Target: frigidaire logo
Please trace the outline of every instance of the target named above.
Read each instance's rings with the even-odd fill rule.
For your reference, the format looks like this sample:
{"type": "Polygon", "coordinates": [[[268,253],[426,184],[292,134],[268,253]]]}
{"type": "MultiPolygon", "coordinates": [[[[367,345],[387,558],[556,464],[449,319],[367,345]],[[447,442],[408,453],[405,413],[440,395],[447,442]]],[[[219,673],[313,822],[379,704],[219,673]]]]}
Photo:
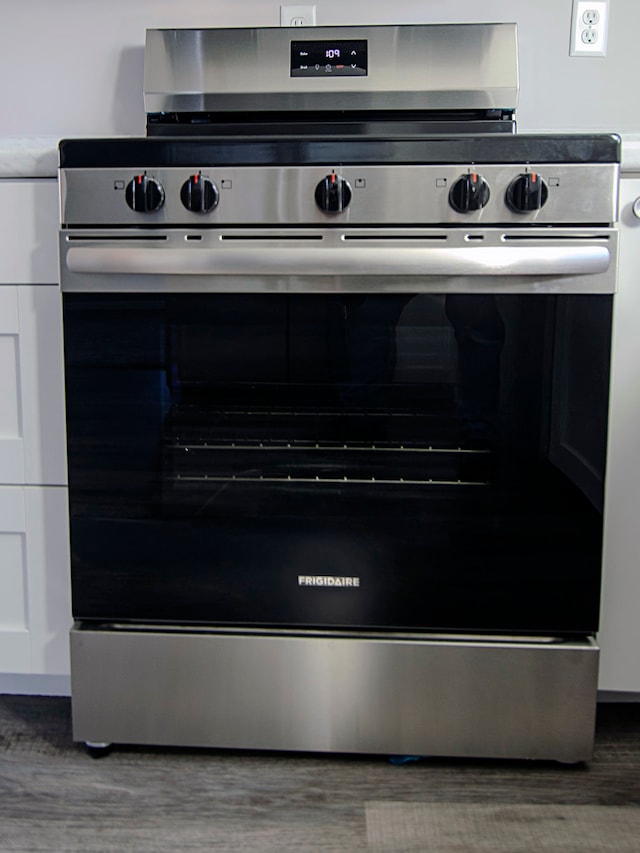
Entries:
{"type": "Polygon", "coordinates": [[[298,576],[298,586],[328,587],[360,587],[360,577],[327,576],[298,576]]]}

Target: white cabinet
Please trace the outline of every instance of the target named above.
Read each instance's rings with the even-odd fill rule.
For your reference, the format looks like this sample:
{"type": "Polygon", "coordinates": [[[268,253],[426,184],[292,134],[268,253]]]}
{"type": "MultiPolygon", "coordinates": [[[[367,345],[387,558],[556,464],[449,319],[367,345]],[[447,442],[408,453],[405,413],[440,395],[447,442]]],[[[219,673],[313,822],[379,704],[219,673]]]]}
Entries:
{"type": "Polygon", "coordinates": [[[0,482],[19,483],[24,480],[24,453],[22,433],[19,379],[17,287],[0,287],[0,482]]]}
{"type": "Polygon", "coordinates": [[[3,179],[0,184],[0,284],[54,284],[58,282],[57,255],[58,218],[59,214],[58,187],[56,179],[9,180],[3,179]]]}
{"type": "Polygon", "coordinates": [[[0,484],[64,485],[66,481],[66,453],[65,448],[61,301],[59,289],[54,285],[0,285],[0,440],[0,484]]]}
{"type": "Polygon", "coordinates": [[[640,220],[633,213],[633,202],[640,197],[640,178],[624,178],[621,182],[621,239],[618,293],[615,297],[609,439],[605,509],[604,573],[599,644],[601,648],[600,689],[612,691],[640,692],[640,350],[640,220]]]}
{"type": "Polygon", "coordinates": [[[31,670],[30,640],[27,611],[25,547],[26,525],[26,515],[24,503],[24,489],[0,488],[0,672],[27,672],[31,670]]]}
{"type": "Polygon", "coordinates": [[[68,634],[71,623],[69,581],[68,511],[66,488],[0,486],[0,673],[43,674],[67,674],[69,670],[68,634]]]}
{"type": "Polygon", "coordinates": [[[57,182],[27,180],[23,181],[0,181],[0,673],[63,675],[69,672],[68,631],[71,623],[65,441],[61,295],[57,283],[57,182]]]}
{"type": "Polygon", "coordinates": [[[66,481],[62,340],[61,299],[58,286],[57,253],[58,209],[57,182],[53,180],[26,180],[22,181],[0,181],[0,484],[63,485],[66,481]]]}

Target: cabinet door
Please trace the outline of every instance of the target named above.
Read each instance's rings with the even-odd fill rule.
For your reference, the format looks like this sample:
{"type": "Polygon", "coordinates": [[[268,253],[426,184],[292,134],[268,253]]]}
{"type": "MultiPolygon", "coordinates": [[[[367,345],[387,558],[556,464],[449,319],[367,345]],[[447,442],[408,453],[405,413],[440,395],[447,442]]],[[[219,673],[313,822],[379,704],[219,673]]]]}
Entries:
{"type": "Polygon", "coordinates": [[[71,623],[67,493],[65,488],[44,488],[5,486],[0,488],[0,672],[6,673],[66,675],[69,671],[68,634],[71,623]]]}
{"type": "Polygon", "coordinates": [[[25,477],[24,460],[23,423],[21,397],[19,330],[18,309],[18,288],[14,286],[0,286],[0,483],[11,484],[22,484],[25,477]]]}
{"type": "Polygon", "coordinates": [[[25,492],[28,606],[28,626],[30,634],[31,658],[31,670],[32,674],[65,675],[69,674],[69,632],[72,622],[71,612],[68,501],[67,489],[59,487],[26,487],[25,492]]]}
{"type": "Polygon", "coordinates": [[[18,343],[20,386],[19,390],[24,448],[24,483],[28,485],[63,485],[67,483],[65,430],[61,293],[57,285],[18,286],[18,306],[19,336],[18,343]]]}
{"type": "Polygon", "coordinates": [[[2,248],[0,255],[0,284],[30,284],[55,283],[59,280],[57,241],[59,216],[58,187],[56,179],[2,179],[0,183],[0,244],[2,248]]]}
{"type": "Polygon", "coordinates": [[[27,600],[28,594],[26,528],[26,514],[24,498],[24,489],[17,487],[0,487],[0,672],[26,673],[31,671],[31,654],[27,600]]]}
{"type": "Polygon", "coordinates": [[[58,280],[57,242],[58,224],[58,189],[56,180],[2,180],[0,184],[0,484],[60,485],[66,483],[66,468],[64,432],[61,303],[58,280]]]}
{"type": "Polygon", "coordinates": [[[640,692],[640,620],[637,615],[640,598],[640,220],[633,213],[633,203],[640,195],[640,178],[621,180],[621,234],[618,291],[614,300],[614,334],[613,338],[609,441],[605,506],[605,536],[603,586],[599,643],[601,647],[600,690],[640,692]]]}
{"type": "Polygon", "coordinates": [[[65,448],[61,297],[57,285],[0,285],[0,484],[61,485],[66,484],[66,453],[65,448]]]}

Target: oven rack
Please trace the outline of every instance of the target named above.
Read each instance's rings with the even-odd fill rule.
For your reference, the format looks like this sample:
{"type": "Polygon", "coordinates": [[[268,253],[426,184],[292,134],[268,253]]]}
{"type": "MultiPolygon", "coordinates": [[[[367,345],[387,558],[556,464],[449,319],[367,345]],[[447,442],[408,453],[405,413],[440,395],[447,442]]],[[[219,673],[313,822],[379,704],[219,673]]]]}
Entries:
{"type": "Polygon", "coordinates": [[[171,478],[174,483],[239,483],[281,484],[348,485],[374,485],[423,486],[485,486],[490,484],[486,481],[470,480],[419,479],[403,478],[392,479],[385,478],[327,477],[322,477],[318,474],[314,477],[297,477],[289,475],[279,477],[275,476],[247,476],[241,475],[219,476],[205,474],[201,475],[178,475],[171,478]]]}
{"type": "Polygon", "coordinates": [[[174,450],[193,451],[221,451],[226,450],[259,451],[281,451],[292,450],[319,451],[388,452],[401,453],[456,454],[467,454],[471,455],[488,454],[492,451],[488,448],[444,447],[413,444],[409,442],[400,443],[388,442],[373,442],[351,443],[324,441],[318,442],[303,439],[287,441],[275,439],[271,440],[247,439],[243,440],[225,439],[212,442],[207,441],[183,443],[178,440],[169,446],[174,450]]]}
{"type": "Polygon", "coordinates": [[[369,442],[363,443],[291,441],[240,441],[231,440],[199,444],[176,441],[166,452],[166,471],[175,483],[267,483],[348,484],[439,485],[482,484],[489,481],[495,455],[487,448],[437,447],[430,445],[407,445],[389,442],[379,443],[369,442]]]}

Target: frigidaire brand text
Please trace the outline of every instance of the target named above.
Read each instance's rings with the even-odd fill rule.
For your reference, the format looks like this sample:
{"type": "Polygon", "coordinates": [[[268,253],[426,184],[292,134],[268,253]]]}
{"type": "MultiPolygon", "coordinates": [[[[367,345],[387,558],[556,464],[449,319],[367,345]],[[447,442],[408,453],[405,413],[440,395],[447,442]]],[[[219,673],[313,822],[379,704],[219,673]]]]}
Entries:
{"type": "Polygon", "coordinates": [[[298,586],[305,586],[328,587],[360,587],[360,577],[322,576],[298,576],[298,586]]]}

